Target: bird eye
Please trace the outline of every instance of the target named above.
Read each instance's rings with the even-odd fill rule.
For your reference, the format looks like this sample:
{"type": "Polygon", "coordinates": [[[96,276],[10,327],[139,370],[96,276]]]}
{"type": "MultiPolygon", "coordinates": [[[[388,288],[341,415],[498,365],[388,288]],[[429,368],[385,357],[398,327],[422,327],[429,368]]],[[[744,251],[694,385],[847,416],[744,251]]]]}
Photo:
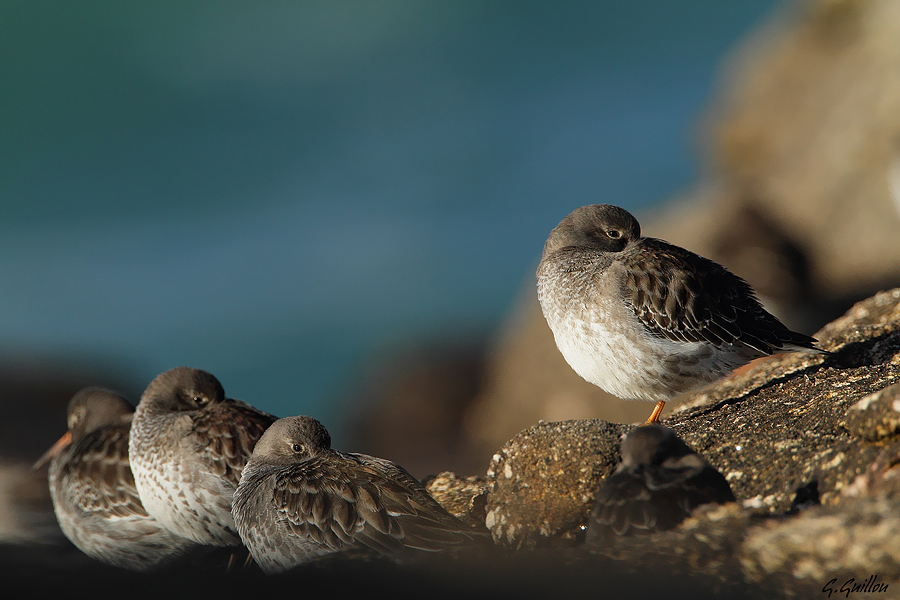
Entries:
{"type": "Polygon", "coordinates": [[[606,232],[609,238],[616,239],[620,237],[621,237],[621,232],[613,229],[606,232]]]}
{"type": "Polygon", "coordinates": [[[199,406],[203,406],[208,403],[208,399],[207,397],[202,395],[197,395],[199,396],[195,396],[191,399],[199,406]]]}
{"type": "Polygon", "coordinates": [[[293,444],[292,445],[292,450],[297,453],[303,451],[303,446],[300,444],[295,443],[293,444]]]}
{"type": "Polygon", "coordinates": [[[75,427],[82,419],[85,414],[81,411],[76,411],[71,414],[69,421],[69,428],[75,427]]]}

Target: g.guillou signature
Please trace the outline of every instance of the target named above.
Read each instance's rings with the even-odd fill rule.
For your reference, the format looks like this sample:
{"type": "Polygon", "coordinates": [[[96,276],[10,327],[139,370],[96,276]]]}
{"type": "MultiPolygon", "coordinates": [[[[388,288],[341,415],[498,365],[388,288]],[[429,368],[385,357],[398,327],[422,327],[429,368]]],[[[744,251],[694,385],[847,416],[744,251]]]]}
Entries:
{"type": "Polygon", "coordinates": [[[849,598],[852,593],[882,593],[887,591],[888,587],[888,583],[881,583],[877,581],[878,575],[872,575],[866,579],[858,582],[855,578],[850,578],[843,583],[838,587],[838,578],[831,579],[823,588],[822,592],[827,594],[828,599],[835,593],[849,598]]]}

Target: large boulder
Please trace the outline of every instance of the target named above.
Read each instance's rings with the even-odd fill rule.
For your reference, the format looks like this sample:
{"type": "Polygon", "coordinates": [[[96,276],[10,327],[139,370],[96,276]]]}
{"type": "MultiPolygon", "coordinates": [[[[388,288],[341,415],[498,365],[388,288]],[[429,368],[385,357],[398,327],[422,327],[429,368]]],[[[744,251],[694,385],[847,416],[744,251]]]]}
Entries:
{"type": "Polygon", "coordinates": [[[743,585],[798,597],[808,597],[834,577],[842,584],[853,575],[859,583],[872,574],[900,588],[900,388],[900,291],[899,287],[866,299],[816,334],[827,354],[796,353],[773,356],[710,386],[677,408],[664,422],[727,477],[739,503],[721,507],[704,507],[675,530],[590,546],[580,544],[597,487],[614,468],[619,440],[631,427],[592,419],[538,424],[516,435],[493,457],[487,472],[486,524],[499,544],[512,548],[566,547],[577,552],[569,560],[590,562],[590,555],[621,561],[622,574],[643,570],[660,574],[690,571],[709,578],[723,589],[743,585]]]}

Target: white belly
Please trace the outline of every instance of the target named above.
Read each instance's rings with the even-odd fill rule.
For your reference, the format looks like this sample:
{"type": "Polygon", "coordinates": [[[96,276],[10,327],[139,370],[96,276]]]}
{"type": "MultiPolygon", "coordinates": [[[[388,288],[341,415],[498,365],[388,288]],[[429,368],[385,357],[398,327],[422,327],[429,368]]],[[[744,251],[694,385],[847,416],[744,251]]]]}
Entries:
{"type": "Polygon", "coordinates": [[[620,398],[650,401],[666,401],[677,395],[718,379],[746,360],[732,347],[717,348],[701,342],[678,342],[653,336],[647,332],[632,311],[621,301],[607,299],[596,292],[598,286],[616,284],[601,277],[592,278],[583,273],[568,290],[588,289],[589,305],[575,293],[550,293],[548,278],[539,277],[538,290],[541,306],[558,348],[572,369],[589,382],[620,398]]]}
{"type": "Polygon", "coordinates": [[[224,546],[241,544],[230,509],[234,486],[214,473],[210,465],[206,464],[199,450],[192,448],[190,439],[183,434],[178,418],[167,421],[169,426],[148,427],[141,419],[139,405],[132,427],[129,446],[131,467],[140,497],[146,511],[172,532],[202,544],[224,546]]]}

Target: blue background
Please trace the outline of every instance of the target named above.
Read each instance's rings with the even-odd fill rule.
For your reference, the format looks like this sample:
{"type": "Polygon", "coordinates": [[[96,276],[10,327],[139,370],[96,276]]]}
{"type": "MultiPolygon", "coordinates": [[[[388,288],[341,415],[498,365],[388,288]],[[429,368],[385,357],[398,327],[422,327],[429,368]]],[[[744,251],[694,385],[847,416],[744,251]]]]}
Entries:
{"type": "Polygon", "coordinates": [[[545,236],[562,217],[578,205],[605,201],[644,211],[696,181],[699,171],[695,132],[728,51],[779,4],[773,0],[722,2],[718,0],[646,0],[631,2],[164,2],[160,3],[4,2],[0,9],[0,350],[8,364],[50,361],[71,365],[111,364],[142,386],[163,370],[182,364],[208,369],[221,379],[228,393],[278,415],[312,414],[331,424],[367,358],[418,340],[478,340],[491,333],[532,278],[545,236]]]}

